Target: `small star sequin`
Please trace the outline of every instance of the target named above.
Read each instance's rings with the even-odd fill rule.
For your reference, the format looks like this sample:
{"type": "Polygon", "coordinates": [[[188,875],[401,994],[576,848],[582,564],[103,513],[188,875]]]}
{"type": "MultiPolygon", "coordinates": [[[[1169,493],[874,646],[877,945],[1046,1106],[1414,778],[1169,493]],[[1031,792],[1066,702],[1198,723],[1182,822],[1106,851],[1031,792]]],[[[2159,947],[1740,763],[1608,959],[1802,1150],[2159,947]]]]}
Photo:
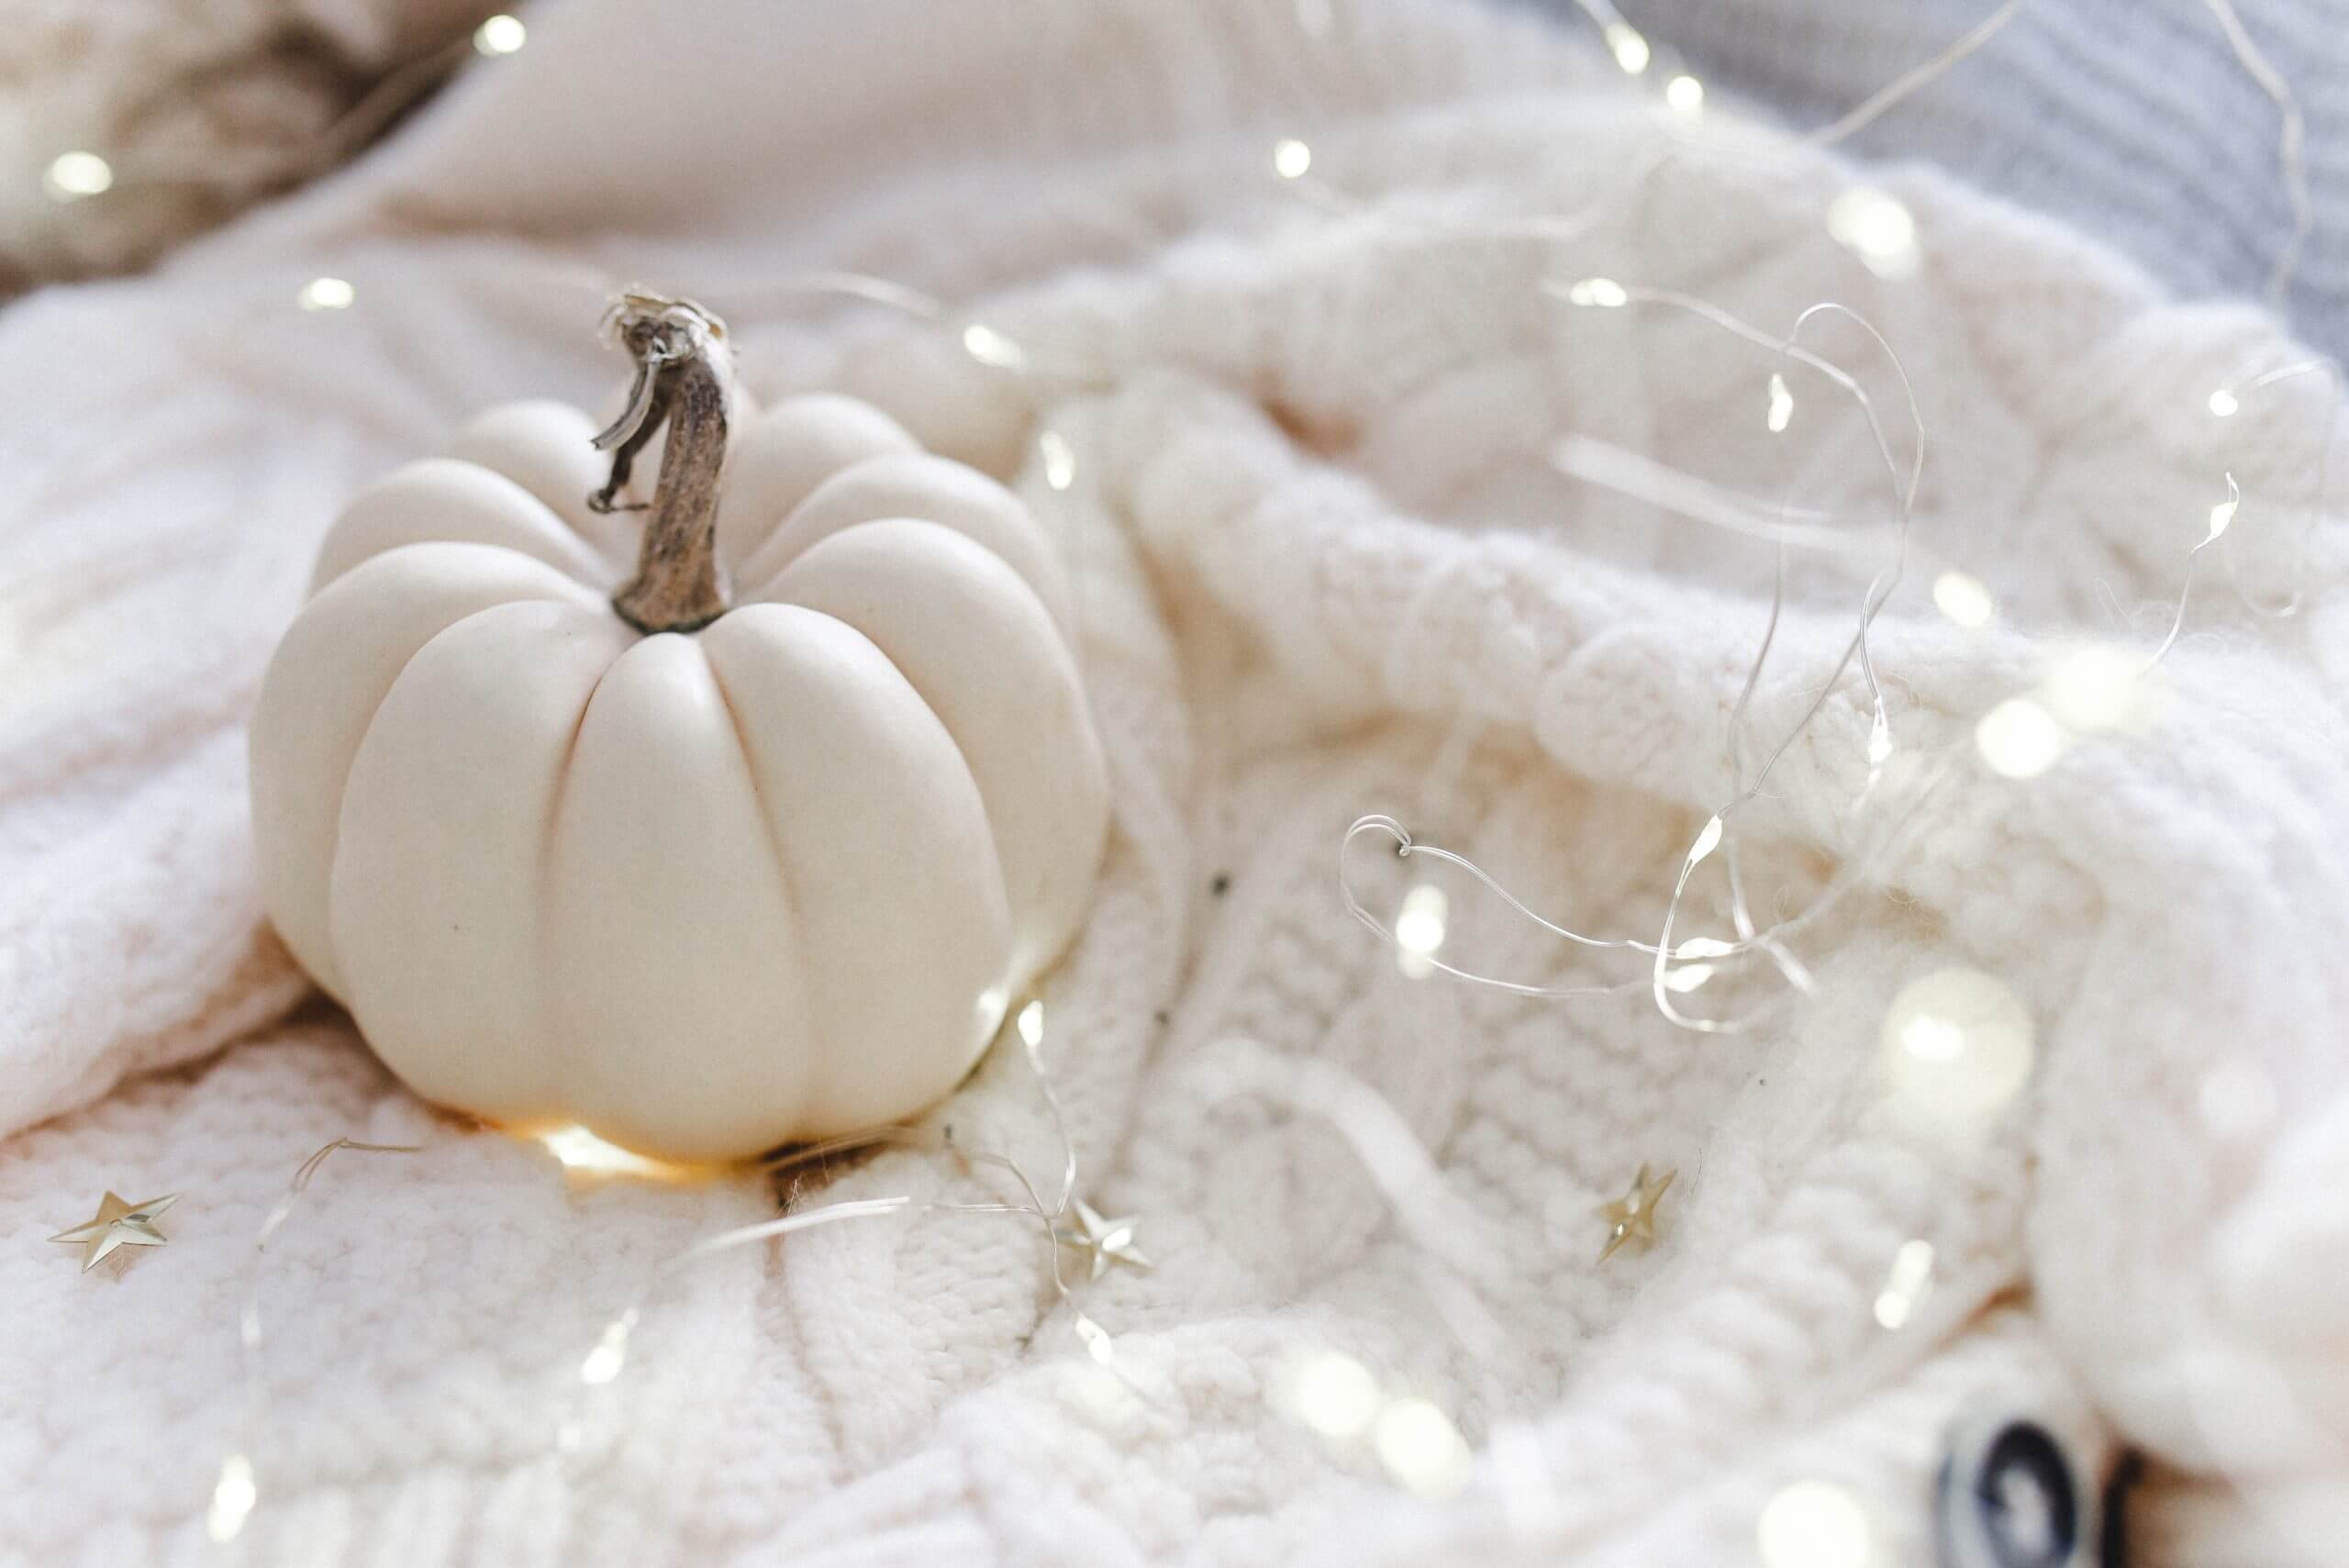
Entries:
{"type": "Polygon", "coordinates": [[[1081,1198],[1073,1205],[1079,1225],[1057,1228],[1054,1235],[1061,1244],[1090,1254],[1090,1278],[1099,1279],[1113,1261],[1147,1272],[1154,1264],[1134,1246],[1134,1231],[1138,1220],[1131,1217],[1106,1219],[1081,1198]]]}
{"type": "Polygon", "coordinates": [[[95,1217],[88,1222],[49,1238],[52,1242],[81,1245],[84,1248],[82,1270],[84,1273],[123,1246],[164,1246],[169,1239],[154,1228],[154,1221],[176,1201],[177,1195],[170,1195],[136,1205],[128,1204],[112,1191],[106,1192],[95,1217]]]}
{"type": "Polygon", "coordinates": [[[1676,1176],[1676,1170],[1668,1170],[1652,1184],[1648,1165],[1641,1164],[1631,1190],[1624,1198],[1605,1205],[1605,1212],[1610,1227],[1608,1240],[1597,1260],[1602,1264],[1628,1240],[1636,1240],[1645,1246],[1655,1240],[1653,1222],[1655,1207],[1676,1176]]]}

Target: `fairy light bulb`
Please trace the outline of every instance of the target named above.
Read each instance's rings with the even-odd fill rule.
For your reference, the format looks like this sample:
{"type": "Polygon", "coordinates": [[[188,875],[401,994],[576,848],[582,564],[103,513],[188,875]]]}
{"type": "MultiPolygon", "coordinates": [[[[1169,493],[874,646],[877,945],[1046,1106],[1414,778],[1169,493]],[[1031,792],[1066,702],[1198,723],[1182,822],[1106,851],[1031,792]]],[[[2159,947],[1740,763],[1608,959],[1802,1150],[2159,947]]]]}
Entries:
{"type": "Polygon", "coordinates": [[[1340,1351],[1322,1351],[1297,1366],[1289,1382],[1288,1402],[1297,1418],[1312,1429],[1335,1441],[1355,1438],[1368,1430],[1379,1411],[1381,1396],[1375,1378],[1362,1362],[1340,1351]]]}
{"type": "Polygon", "coordinates": [[[617,1379],[626,1363],[629,1339],[637,1320],[637,1312],[632,1308],[607,1326],[598,1342],[583,1361],[579,1374],[581,1383],[591,1386],[607,1385],[617,1379]]]}
{"type": "Polygon", "coordinates": [[[500,14],[490,17],[482,22],[473,36],[473,46],[480,54],[490,57],[509,55],[519,50],[527,41],[527,28],[519,19],[510,15],[500,14]]]}
{"type": "Polygon", "coordinates": [[[1619,18],[1607,23],[1604,29],[1605,40],[1619,67],[1628,75],[1640,75],[1647,70],[1652,59],[1652,49],[1643,35],[1627,22],[1619,18]]]}
{"type": "Polygon", "coordinates": [[[1881,1029],[1879,1062],[1893,1117],[1909,1131],[1938,1137],[1969,1137],[1978,1132],[2013,1099],[2030,1077],[2035,1052],[2034,1027],[2030,1012],[2011,989],[1993,975],[1971,968],[1953,967],[1930,973],[1902,988],[1887,1009],[1881,1029]]]}
{"type": "Polygon", "coordinates": [[[1045,428],[1038,436],[1038,448],[1042,462],[1043,476],[1049,488],[1057,492],[1064,492],[1071,488],[1074,476],[1074,453],[1065,437],[1056,429],[1045,428]]]}
{"type": "Polygon", "coordinates": [[[1892,279],[1909,276],[1916,271],[1919,260],[1914,217],[1898,199],[1877,188],[1860,186],[1842,191],[1829,206],[1827,223],[1831,235],[1880,278],[1892,279]]]}
{"type": "Polygon", "coordinates": [[[568,1171],[595,1174],[666,1175],[674,1173],[674,1168],[606,1141],[581,1126],[570,1126],[541,1134],[540,1140],[568,1171]]]}
{"type": "Polygon", "coordinates": [[[1724,826],[1721,817],[1717,814],[1708,820],[1689,851],[1686,863],[1691,869],[1710,855],[1718,847],[1723,835],[1724,826]]]}
{"type": "Polygon", "coordinates": [[[1672,77],[1665,88],[1665,100],[1669,107],[1680,114],[1692,117],[1701,112],[1705,98],[1705,92],[1701,82],[1694,76],[1683,73],[1672,77]]]}
{"type": "Polygon", "coordinates": [[[1024,366],[1026,356],[1018,344],[998,331],[982,323],[972,323],[964,328],[961,338],[965,350],[973,359],[992,368],[1018,370],[1024,366]]]}
{"type": "Polygon", "coordinates": [[[114,172],[106,159],[95,153],[80,150],[60,153],[49,165],[43,175],[44,189],[53,201],[70,202],[106,193],[114,183],[114,172]]]}
{"type": "Polygon", "coordinates": [[[1971,629],[1986,625],[1995,614],[1995,603],[1987,588],[1977,579],[1965,573],[1952,570],[1936,576],[1932,587],[1932,596],[1936,607],[1955,625],[1971,629]]]}
{"type": "Polygon", "coordinates": [[[1399,1483],[1419,1496],[1439,1499],[1455,1495],[1467,1481],[1473,1464],[1466,1444],[1449,1418],[1436,1406],[1422,1398],[1409,1397],[1391,1401],[1377,1417],[1372,1441],[1382,1462],[1399,1483]]]}
{"type": "Polygon", "coordinates": [[[240,1532],[259,1496],[250,1460],[242,1453],[232,1453],[224,1460],[207,1512],[206,1524],[208,1538],[216,1544],[225,1544],[234,1540],[240,1532]]]}
{"type": "Polygon", "coordinates": [[[347,280],[331,276],[321,276],[310,280],[296,294],[296,303],[301,309],[312,312],[348,309],[355,301],[355,286],[347,280]]]}
{"type": "Polygon", "coordinates": [[[1441,887],[1423,883],[1408,890],[1398,911],[1394,929],[1398,967],[1407,977],[1422,980],[1434,972],[1433,956],[1441,950],[1447,936],[1448,899],[1441,887]]]}
{"type": "Polygon", "coordinates": [[[1017,1016],[1017,1029],[1023,1042],[1032,1050],[1041,1046],[1043,1037],[1044,1007],[1041,998],[1026,1003],[1017,1016]]]}
{"type": "Polygon", "coordinates": [[[2209,411],[2215,417],[2222,418],[2231,417],[2240,410],[2240,402],[2236,393],[2227,388],[2222,387],[2212,392],[2208,401],[2209,411]]]}
{"type": "Polygon", "coordinates": [[[1869,1568],[1875,1557],[1867,1516],[1856,1498],[1846,1488],[1822,1481],[1801,1481],[1782,1488],[1765,1503],[1757,1524],[1757,1542],[1763,1568],[1869,1568]]]}
{"type": "Polygon", "coordinates": [[[2045,707],[2031,697],[2016,697],[2000,704],[1984,716],[1976,728],[1976,747],[1986,764],[1998,774],[2011,779],[2028,779],[2045,773],[2060,756],[2066,741],[2063,729],[2045,707]]]}
{"type": "Polygon", "coordinates": [[[2227,499],[2213,506],[2210,511],[2206,544],[2221,538],[2231,525],[2240,504],[2240,489],[2230,473],[2226,477],[2229,493],[2227,499]]]}
{"type": "Polygon", "coordinates": [[[2142,706],[2141,677],[2143,659],[2124,650],[2103,644],[2091,644],[2067,651],[2051,665],[2043,691],[2048,706],[2064,726],[2076,732],[2094,732],[2124,727],[2136,717],[2142,706]]]}
{"type": "Polygon", "coordinates": [[[1311,150],[1306,142],[1292,139],[1285,139],[1275,144],[1273,155],[1273,165],[1276,174],[1285,179],[1297,179],[1308,172],[1312,161],[1311,150]]]}
{"type": "Polygon", "coordinates": [[[1932,1243],[1919,1238],[1905,1241],[1897,1253],[1883,1289],[1875,1302],[1874,1312],[1878,1324],[1889,1332],[1906,1326],[1929,1280],[1935,1255],[1932,1243]]]}
{"type": "Polygon", "coordinates": [[[1794,400],[1782,374],[1774,372],[1768,380],[1768,404],[1765,420],[1767,429],[1774,434],[1782,433],[1788,428],[1794,406],[1794,400]]]}
{"type": "Polygon", "coordinates": [[[1621,284],[1609,278],[1594,277],[1581,280],[1569,286],[1567,296],[1570,302],[1578,306],[1604,308],[1620,308],[1628,303],[1628,293],[1621,284]]]}
{"type": "Polygon", "coordinates": [[[1074,1330],[1095,1362],[1106,1366],[1113,1361],[1115,1354],[1114,1345],[1110,1335],[1097,1322],[1080,1313],[1074,1319],[1074,1330]]]}

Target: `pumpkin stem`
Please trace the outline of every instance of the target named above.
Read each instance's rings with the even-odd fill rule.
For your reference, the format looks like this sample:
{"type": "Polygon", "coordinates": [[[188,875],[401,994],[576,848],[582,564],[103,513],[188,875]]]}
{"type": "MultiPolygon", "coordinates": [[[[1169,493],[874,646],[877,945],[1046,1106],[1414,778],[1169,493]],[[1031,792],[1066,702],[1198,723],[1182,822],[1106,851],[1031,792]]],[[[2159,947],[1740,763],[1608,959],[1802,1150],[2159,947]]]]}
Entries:
{"type": "Polygon", "coordinates": [[[718,580],[715,533],[718,495],[734,390],[723,321],[689,301],[630,293],[618,297],[607,318],[607,328],[636,361],[636,377],[627,408],[613,425],[595,437],[595,447],[613,453],[607,484],[587,500],[599,513],[616,510],[615,497],[628,483],[636,456],[665,423],[668,434],[634,576],[613,595],[613,608],[625,621],[648,634],[695,630],[718,619],[729,608],[718,580]]]}

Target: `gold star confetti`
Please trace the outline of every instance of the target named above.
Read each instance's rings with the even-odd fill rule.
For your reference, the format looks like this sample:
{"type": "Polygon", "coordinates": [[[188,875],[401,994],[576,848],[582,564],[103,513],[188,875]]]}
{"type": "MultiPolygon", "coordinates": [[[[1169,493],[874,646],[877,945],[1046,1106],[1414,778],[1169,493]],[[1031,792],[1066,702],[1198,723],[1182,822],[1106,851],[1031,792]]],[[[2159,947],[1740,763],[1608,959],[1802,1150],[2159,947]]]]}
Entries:
{"type": "Polygon", "coordinates": [[[154,1221],[177,1200],[174,1194],[130,1206],[111,1191],[106,1193],[94,1219],[50,1238],[52,1242],[83,1245],[82,1272],[85,1273],[123,1246],[158,1246],[167,1244],[168,1238],[154,1228],[154,1221]]]}
{"type": "Polygon", "coordinates": [[[1060,1244],[1087,1252],[1091,1258],[1090,1278],[1099,1279],[1113,1260],[1146,1272],[1154,1266],[1134,1245],[1135,1218],[1105,1218],[1081,1198],[1073,1205],[1080,1226],[1058,1228],[1053,1234],[1060,1244]]]}
{"type": "Polygon", "coordinates": [[[1676,1170],[1668,1170],[1652,1184],[1648,1166],[1642,1163],[1639,1168],[1631,1191],[1622,1199],[1606,1204],[1605,1212],[1610,1227],[1609,1238],[1597,1261],[1603,1264],[1625,1241],[1636,1239],[1644,1246],[1656,1239],[1653,1224],[1654,1207],[1676,1176],[1676,1170]]]}

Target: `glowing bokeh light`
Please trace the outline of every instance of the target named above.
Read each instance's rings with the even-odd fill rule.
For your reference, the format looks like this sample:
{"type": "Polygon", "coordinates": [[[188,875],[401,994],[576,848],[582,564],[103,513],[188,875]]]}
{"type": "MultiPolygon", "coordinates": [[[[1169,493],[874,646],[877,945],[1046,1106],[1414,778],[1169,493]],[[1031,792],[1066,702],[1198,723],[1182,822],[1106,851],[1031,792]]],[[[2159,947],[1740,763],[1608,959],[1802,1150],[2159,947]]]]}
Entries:
{"type": "Polygon", "coordinates": [[[1919,259],[1914,219],[1906,206],[1887,192],[1859,185],[1841,193],[1829,206],[1827,223],[1831,235],[1879,277],[1892,279],[1909,276],[1917,270],[1919,259]]]}
{"type": "Polygon", "coordinates": [[[480,24],[473,36],[473,46],[480,54],[492,57],[509,55],[520,50],[527,41],[527,28],[519,19],[510,15],[500,14],[492,16],[480,24]]]}
{"type": "Polygon", "coordinates": [[[1415,979],[1424,978],[1435,970],[1431,961],[1446,939],[1448,925],[1448,900],[1441,888],[1424,883],[1411,888],[1405,897],[1395,921],[1394,933],[1399,967],[1406,975],[1415,979]]]}
{"type": "Polygon", "coordinates": [[[1362,1362],[1340,1351],[1323,1351],[1304,1362],[1292,1374],[1288,1390],[1289,1404],[1299,1419],[1313,1429],[1332,1440],[1353,1439],[1368,1430],[1380,1411],[1381,1394],[1375,1377],[1362,1362]]]}
{"type": "Polygon", "coordinates": [[[1472,1466],[1470,1451],[1449,1418],[1431,1402],[1410,1396],[1390,1402],[1376,1418],[1373,1442],[1380,1458],[1396,1479],[1411,1491],[1426,1497],[1440,1498],[1455,1495],[1467,1481],[1472,1466]]]}
{"type": "Polygon", "coordinates": [[[72,150],[58,155],[49,165],[42,178],[45,190],[53,200],[72,201],[105,193],[114,184],[114,172],[105,157],[84,150],[72,150]]]}
{"type": "Polygon", "coordinates": [[[1608,23],[1604,29],[1605,41],[1620,68],[1628,74],[1637,75],[1646,72],[1652,59],[1652,49],[1642,34],[1627,23],[1619,19],[1608,23]]]}
{"type": "Polygon", "coordinates": [[[2029,1010],[2010,988],[1992,975],[1969,968],[1953,967],[1930,973],[1901,989],[1889,1006],[1882,1025],[1880,1059],[1893,1116],[1908,1130],[1937,1136],[1971,1137],[2006,1107],[2029,1080],[2035,1053],[2034,1026],[2029,1010]]]}
{"type": "Polygon", "coordinates": [[[1967,629],[1987,624],[1995,613],[1995,603],[1987,587],[1977,579],[1966,573],[1954,570],[1942,573],[1932,583],[1932,595],[1936,607],[1954,623],[1967,629]]]}
{"type": "Polygon", "coordinates": [[[346,280],[330,276],[321,276],[310,280],[296,294],[296,304],[305,311],[324,311],[347,309],[355,302],[355,286],[346,280]]]}
{"type": "Polygon", "coordinates": [[[206,1514],[207,1536],[215,1544],[224,1544],[237,1538],[257,1500],[257,1487],[250,1461],[241,1453],[232,1453],[225,1460],[206,1514]]]}
{"type": "Polygon", "coordinates": [[[1763,1568],[1868,1568],[1874,1555],[1868,1518],[1856,1498],[1846,1488],[1826,1482],[1806,1481],[1791,1484],[1775,1494],[1765,1507],[1758,1520],[1758,1546],[1763,1568]]]}
{"type": "Polygon", "coordinates": [[[2016,697],[1998,705],[1976,725],[1976,739],[1980,755],[1992,771],[2009,779],[2026,779],[2043,773],[2059,758],[2066,741],[2062,728],[2042,704],[2029,697],[2016,697]]]}

